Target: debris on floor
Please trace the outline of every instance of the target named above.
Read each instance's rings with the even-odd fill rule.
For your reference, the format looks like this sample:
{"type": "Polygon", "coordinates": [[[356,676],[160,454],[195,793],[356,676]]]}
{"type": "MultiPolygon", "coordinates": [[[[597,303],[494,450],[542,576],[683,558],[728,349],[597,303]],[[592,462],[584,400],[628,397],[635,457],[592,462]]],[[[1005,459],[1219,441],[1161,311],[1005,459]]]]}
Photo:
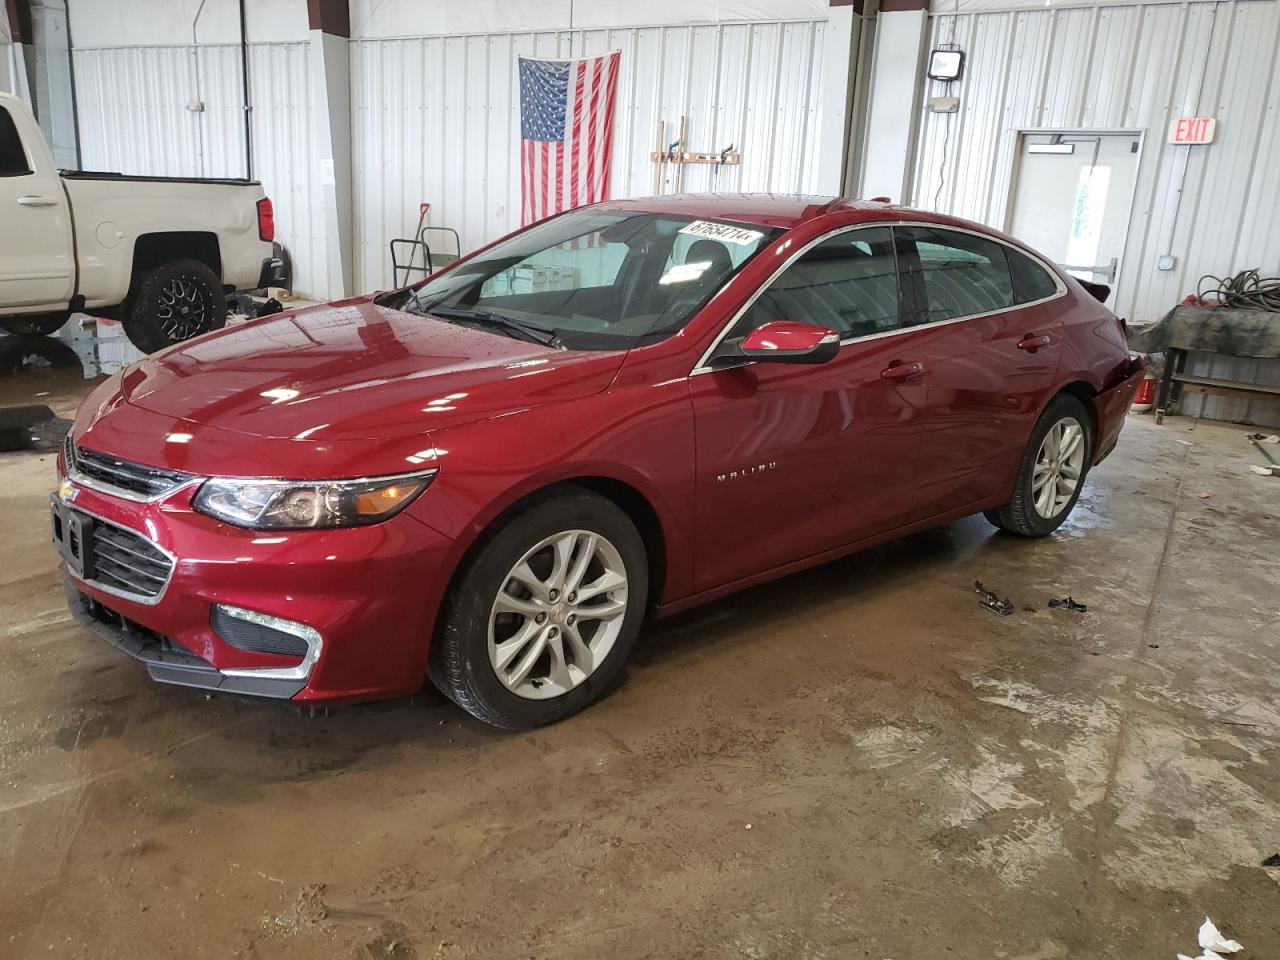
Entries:
{"type": "Polygon", "coordinates": [[[980,604],[1000,616],[1008,616],[1014,612],[1014,606],[1011,600],[1007,598],[1001,601],[995,593],[988,591],[980,580],[974,580],[975,590],[982,598],[980,604]]]}
{"type": "Polygon", "coordinates": [[[1086,604],[1075,601],[1069,594],[1067,597],[1059,599],[1050,599],[1047,605],[1051,608],[1061,609],[1081,613],[1087,612],[1088,608],[1086,604]]]}
{"type": "Polygon", "coordinates": [[[1259,451],[1267,462],[1268,466],[1252,466],[1251,470],[1255,473],[1262,475],[1280,475],[1280,462],[1262,445],[1262,441],[1266,439],[1260,434],[1251,434],[1248,438],[1250,443],[1259,451]]]}
{"type": "Polygon", "coordinates": [[[1261,865],[1264,867],[1273,867],[1280,868],[1280,853],[1276,853],[1263,860],[1261,865]]]}
{"type": "Polygon", "coordinates": [[[1280,444],[1280,435],[1267,435],[1260,433],[1247,434],[1245,438],[1251,441],[1273,444],[1280,444]]]}
{"type": "Polygon", "coordinates": [[[1239,951],[1244,948],[1238,941],[1225,939],[1210,918],[1206,917],[1198,932],[1198,943],[1203,952],[1199,957],[1192,958],[1184,954],[1178,953],[1178,960],[1222,960],[1222,955],[1239,951]]]}
{"type": "Polygon", "coordinates": [[[1199,499],[1210,499],[1211,494],[1207,492],[1199,492],[1199,499]]]}
{"type": "Polygon", "coordinates": [[[0,407],[0,451],[34,450],[47,452],[58,448],[71,425],[69,420],[55,417],[48,405],[32,405],[0,407]]]}

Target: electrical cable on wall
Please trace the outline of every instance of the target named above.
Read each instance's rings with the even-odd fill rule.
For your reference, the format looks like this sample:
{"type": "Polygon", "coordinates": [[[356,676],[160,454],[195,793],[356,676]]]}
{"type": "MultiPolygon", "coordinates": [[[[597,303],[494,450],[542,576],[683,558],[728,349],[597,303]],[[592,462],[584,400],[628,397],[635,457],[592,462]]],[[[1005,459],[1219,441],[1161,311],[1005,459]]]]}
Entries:
{"type": "Polygon", "coordinates": [[[948,113],[946,117],[944,136],[939,163],[939,179],[932,208],[936,211],[940,210],[939,204],[941,195],[945,184],[945,168],[947,157],[947,150],[950,138],[951,128],[951,119],[953,114],[948,113]]]}
{"type": "MultiPolygon", "coordinates": [[[[939,178],[933,205],[934,211],[940,211],[940,200],[945,184],[945,170],[947,159],[947,152],[950,140],[953,113],[948,112],[946,117],[943,142],[941,148],[938,169],[939,178]]],[[[949,18],[947,40],[939,46],[942,48],[955,48],[956,17],[949,18]]]]}
{"type": "Polygon", "coordinates": [[[1228,278],[1206,275],[1200,278],[1197,287],[1197,297],[1207,304],[1229,307],[1247,308],[1272,312],[1280,312],[1280,277],[1264,278],[1257,269],[1242,271],[1228,278]],[[1205,281],[1213,281],[1215,286],[1206,286],[1205,281]]]}

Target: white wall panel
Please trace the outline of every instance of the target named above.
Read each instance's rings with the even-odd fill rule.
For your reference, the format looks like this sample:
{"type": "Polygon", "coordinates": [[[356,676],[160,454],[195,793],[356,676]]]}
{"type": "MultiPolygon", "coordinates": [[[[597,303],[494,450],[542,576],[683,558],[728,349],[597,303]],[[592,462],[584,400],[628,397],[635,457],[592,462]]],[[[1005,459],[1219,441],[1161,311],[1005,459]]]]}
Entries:
{"type": "MultiPolygon", "coordinates": [[[[931,114],[919,103],[920,124],[912,203],[1002,227],[1006,224],[1018,130],[1036,128],[1075,130],[1132,129],[1146,132],[1122,270],[1112,304],[1117,313],[1138,324],[1154,321],[1195,288],[1202,274],[1226,275],[1254,266],[1269,275],[1280,275],[1280,165],[1273,161],[1280,151],[1280,4],[1267,0],[1173,3],[1112,2],[1020,8],[1020,4],[963,0],[934,4],[930,44],[953,41],[967,52],[965,76],[956,84],[927,83],[922,97],[953,94],[962,102],[957,115],[931,114]],[[1210,146],[1176,146],[1165,143],[1169,119],[1189,115],[1217,116],[1217,140],[1210,146]],[[1167,252],[1178,258],[1175,271],[1157,271],[1156,259],[1167,252]]],[[[1205,404],[1205,415],[1277,417],[1274,406],[1211,399],[1205,404]]],[[[1213,360],[1214,375],[1241,379],[1266,376],[1254,361],[1213,360]]]]}
{"type": "MultiPolygon", "coordinates": [[[[158,176],[243,177],[245,170],[240,48],[238,44],[199,45],[183,45],[76,48],[74,55],[83,164],[86,169],[158,176]],[[187,102],[200,98],[206,106],[201,113],[187,110],[187,102]]],[[[326,296],[319,188],[312,158],[313,117],[308,42],[250,44],[250,94],[255,178],[261,180],[276,209],[277,239],[289,249],[294,263],[294,288],[300,295],[326,296]]]]}
{"type": "Polygon", "coordinates": [[[742,152],[742,165],[719,170],[691,165],[684,171],[683,190],[812,191],[817,175],[824,20],[492,34],[352,41],[352,107],[358,288],[371,289],[391,284],[390,238],[412,235],[420,201],[433,204],[429,223],[454,227],[462,234],[464,251],[486,243],[520,225],[519,151],[518,56],[567,57],[622,51],[611,173],[613,197],[642,196],[653,193],[654,168],[647,156],[657,145],[658,121],[666,120],[669,144],[682,114],[687,118],[686,139],[689,149],[712,150],[733,144],[742,152]]]}
{"type": "Polygon", "coordinates": [[[829,11],[829,0],[600,0],[586,3],[570,0],[473,0],[463,3],[456,0],[350,0],[351,37],[361,39],[409,37],[479,35],[498,28],[510,32],[586,30],[703,23],[826,19],[829,11]]]}

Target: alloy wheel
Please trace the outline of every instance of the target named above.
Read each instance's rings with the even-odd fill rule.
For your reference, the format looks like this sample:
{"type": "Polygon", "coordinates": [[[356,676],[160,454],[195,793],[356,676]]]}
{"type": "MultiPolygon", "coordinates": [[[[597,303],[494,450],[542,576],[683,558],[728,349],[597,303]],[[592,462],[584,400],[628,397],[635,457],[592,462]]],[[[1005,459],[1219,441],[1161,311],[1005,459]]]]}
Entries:
{"type": "Polygon", "coordinates": [[[526,552],[508,572],[491,607],[488,624],[488,650],[493,671],[508,690],[526,699],[547,699],[561,695],[580,685],[602,664],[619,637],[627,608],[628,578],[619,550],[601,534],[585,530],[568,530],[547,537],[526,552]]]}
{"type": "Polygon", "coordinates": [[[207,305],[200,286],[190,277],[181,276],[172,278],[161,291],[157,319],[164,335],[173,342],[187,339],[201,332],[204,328],[207,311],[207,305]]]}
{"type": "Polygon", "coordinates": [[[1070,503],[1080,483],[1084,465],[1085,433],[1083,426],[1074,417],[1065,417],[1055,423],[1044,436],[1037,455],[1032,475],[1032,500],[1037,514],[1046,519],[1053,519],[1070,503]]]}

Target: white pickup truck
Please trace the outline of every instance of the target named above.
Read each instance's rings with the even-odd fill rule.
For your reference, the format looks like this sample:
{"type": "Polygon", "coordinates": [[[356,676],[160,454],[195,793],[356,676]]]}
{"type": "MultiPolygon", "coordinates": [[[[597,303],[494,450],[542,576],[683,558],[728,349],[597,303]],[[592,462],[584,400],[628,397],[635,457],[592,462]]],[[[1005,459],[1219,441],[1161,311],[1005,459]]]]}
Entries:
{"type": "Polygon", "coordinates": [[[74,311],[119,319],[133,344],[148,352],[225,325],[228,292],[288,285],[286,264],[274,245],[274,211],[260,184],[254,181],[139,177],[107,173],[58,171],[29,106],[20,98],[0,93],[0,327],[19,335],[40,336],[55,332],[74,311]]]}

